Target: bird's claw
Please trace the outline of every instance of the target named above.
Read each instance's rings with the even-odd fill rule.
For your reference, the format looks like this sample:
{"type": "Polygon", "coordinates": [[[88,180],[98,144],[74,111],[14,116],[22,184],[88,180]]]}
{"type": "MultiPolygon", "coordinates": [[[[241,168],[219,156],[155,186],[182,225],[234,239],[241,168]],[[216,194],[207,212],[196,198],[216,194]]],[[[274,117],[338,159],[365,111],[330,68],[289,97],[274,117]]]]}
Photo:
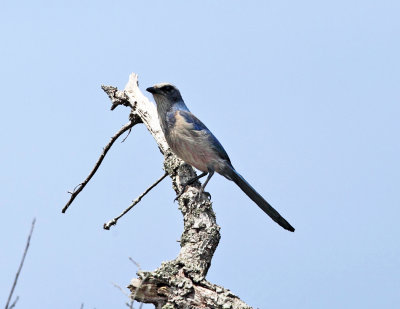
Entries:
{"type": "Polygon", "coordinates": [[[186,189],[187,188],[187,184],[183,184],[183,187],[180,193],[175,197],[174,202],[175,202],[182,196],[186,189]]]}
{"type": "Polygon", "coordinates": [[[181,196],[183,193],[184,192],[182,192],[178,194],[173,201],[174,202],[178,201],[178,200],[181,196]]]}

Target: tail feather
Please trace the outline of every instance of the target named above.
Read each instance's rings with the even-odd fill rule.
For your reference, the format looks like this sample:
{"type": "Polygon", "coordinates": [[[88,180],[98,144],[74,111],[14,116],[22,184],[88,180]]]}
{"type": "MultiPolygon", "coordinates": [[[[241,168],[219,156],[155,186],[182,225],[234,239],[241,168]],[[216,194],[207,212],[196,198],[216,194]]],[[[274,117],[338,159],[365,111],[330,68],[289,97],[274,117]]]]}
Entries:
{"type": "Polygon", "coordinates": [[[295,230],[269,203],[237,172],[233,167],[229,167],[229,170],[227,174],[228,178],[235,182],[247,196],[251,199],[268,215],[278,224],[285,229],[294,233],[295,230]]]}

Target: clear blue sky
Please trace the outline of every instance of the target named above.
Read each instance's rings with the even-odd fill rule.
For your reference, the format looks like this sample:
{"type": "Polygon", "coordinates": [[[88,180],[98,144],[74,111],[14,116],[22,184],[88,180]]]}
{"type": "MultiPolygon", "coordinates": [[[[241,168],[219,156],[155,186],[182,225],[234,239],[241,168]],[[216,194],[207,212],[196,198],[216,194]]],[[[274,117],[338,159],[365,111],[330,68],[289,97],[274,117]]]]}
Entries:
{"type": "Polygon", "coordinates": [[[123,88],[131,72],[138,72],[142,89],[160,81],[170,81],[179,87],[188,106],[215,134],[228,152],[234,165],[297,229],[293,235],[271,222],[234,184],[217,175],[208,186],[222,231],[222,238],[208,275],[209,280],[230,289],[255,308],[400,308],[399,178],[400,85],[400,3],[396,1],[215,1],[116,1],[3,1],[0,7],[0,86],[2,99],[0,170],[0,302],[5,304],[33,217],[37,217],[37,225],[15,295],[21,296],[17,308],[79,308],[82,301],[86,308],[124,308],[125,297],[110,282],[125,286],[137,271],[127,257],[133,257],[145,270],[152,270],[178,254],[182,222],[169,180],[165,180],[111,231],[103,231],[102,224],[118,214],[150,184],[162,174],[162,158],[153,140],[143,127],[136,127],[125,143],[115,145],[92,181],[64,215],[60,212],[68,197],[67,192],[85,178],[107,141],[127,120],[128,110],[122,108],[109,112],[110,101],[100,88],[101,83],[123,88]]]}

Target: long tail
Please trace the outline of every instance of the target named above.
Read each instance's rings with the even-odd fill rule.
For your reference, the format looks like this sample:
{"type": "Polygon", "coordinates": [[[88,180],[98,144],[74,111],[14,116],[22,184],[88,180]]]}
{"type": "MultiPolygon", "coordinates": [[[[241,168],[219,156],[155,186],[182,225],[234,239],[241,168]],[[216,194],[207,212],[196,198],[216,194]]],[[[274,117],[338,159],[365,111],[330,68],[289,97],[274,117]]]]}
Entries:
{"type": "Polygon", "coordinates": [[[270,216],[272,220],[273,220],[285,229],[294,233],[295,229],[272,207],[245,179],[232,167],[230,167],[225,171],[227,175],[225,177],[229,178],[237,184],[247,196],[253,200],[266,214],[270,216]]]}

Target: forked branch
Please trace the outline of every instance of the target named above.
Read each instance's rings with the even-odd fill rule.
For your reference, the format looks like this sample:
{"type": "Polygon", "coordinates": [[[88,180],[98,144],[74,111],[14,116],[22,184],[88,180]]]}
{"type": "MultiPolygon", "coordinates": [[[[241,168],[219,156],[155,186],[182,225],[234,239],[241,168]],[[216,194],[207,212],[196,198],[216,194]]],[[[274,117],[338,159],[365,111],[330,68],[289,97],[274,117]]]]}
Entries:
{"type": "MultiPolygon", "coordinates": [[[[156,308],[171,309],[211,308],[226,309],[247,309],[251,308],[228,290],[224,288],[208,282],[205,278],[209,269],[213,255],[220,239],[219,227],[216,222],[211,202],[205,193],[198,198],[199,182],[196,182],[187,187],[187,191],[178,198],[179,208],[183,214],[184,228],[180,242],[181,249],[178,256],[174,260],[162,263],[160,267],[153,272],[137,271],[138,278],[133,279],[128,287],[131,292],[131,298],[140,302],[154,304],[156,308]]],[[[130,107],[130,118],[136,120],[124,126],[112,139],[103,152],[95,167],[86,180],[72,193],[70,200],[64,208],[64,212],[94,174],[113,142],[124,132],[137,123],[142,122],[154,138],[160,151],[164,156],[164,169],[166,174],[161,178],[142,195],[125,211],[119,216],[104,225],[106,229],[115,224],[119,218],[140,201],[142,197],[167,175],[171,177],[173,188],[179,194],[183,184],[196,176],[195,171],[172,153],[168,146],[159,124],[156,108],[143,94],[138,87],[138,76],[132,72],[124,91],[119,91],[116,87],[108,86],[101,86],[108,95],[112,103],[111,110],[120,105],[130,107]]]]}

